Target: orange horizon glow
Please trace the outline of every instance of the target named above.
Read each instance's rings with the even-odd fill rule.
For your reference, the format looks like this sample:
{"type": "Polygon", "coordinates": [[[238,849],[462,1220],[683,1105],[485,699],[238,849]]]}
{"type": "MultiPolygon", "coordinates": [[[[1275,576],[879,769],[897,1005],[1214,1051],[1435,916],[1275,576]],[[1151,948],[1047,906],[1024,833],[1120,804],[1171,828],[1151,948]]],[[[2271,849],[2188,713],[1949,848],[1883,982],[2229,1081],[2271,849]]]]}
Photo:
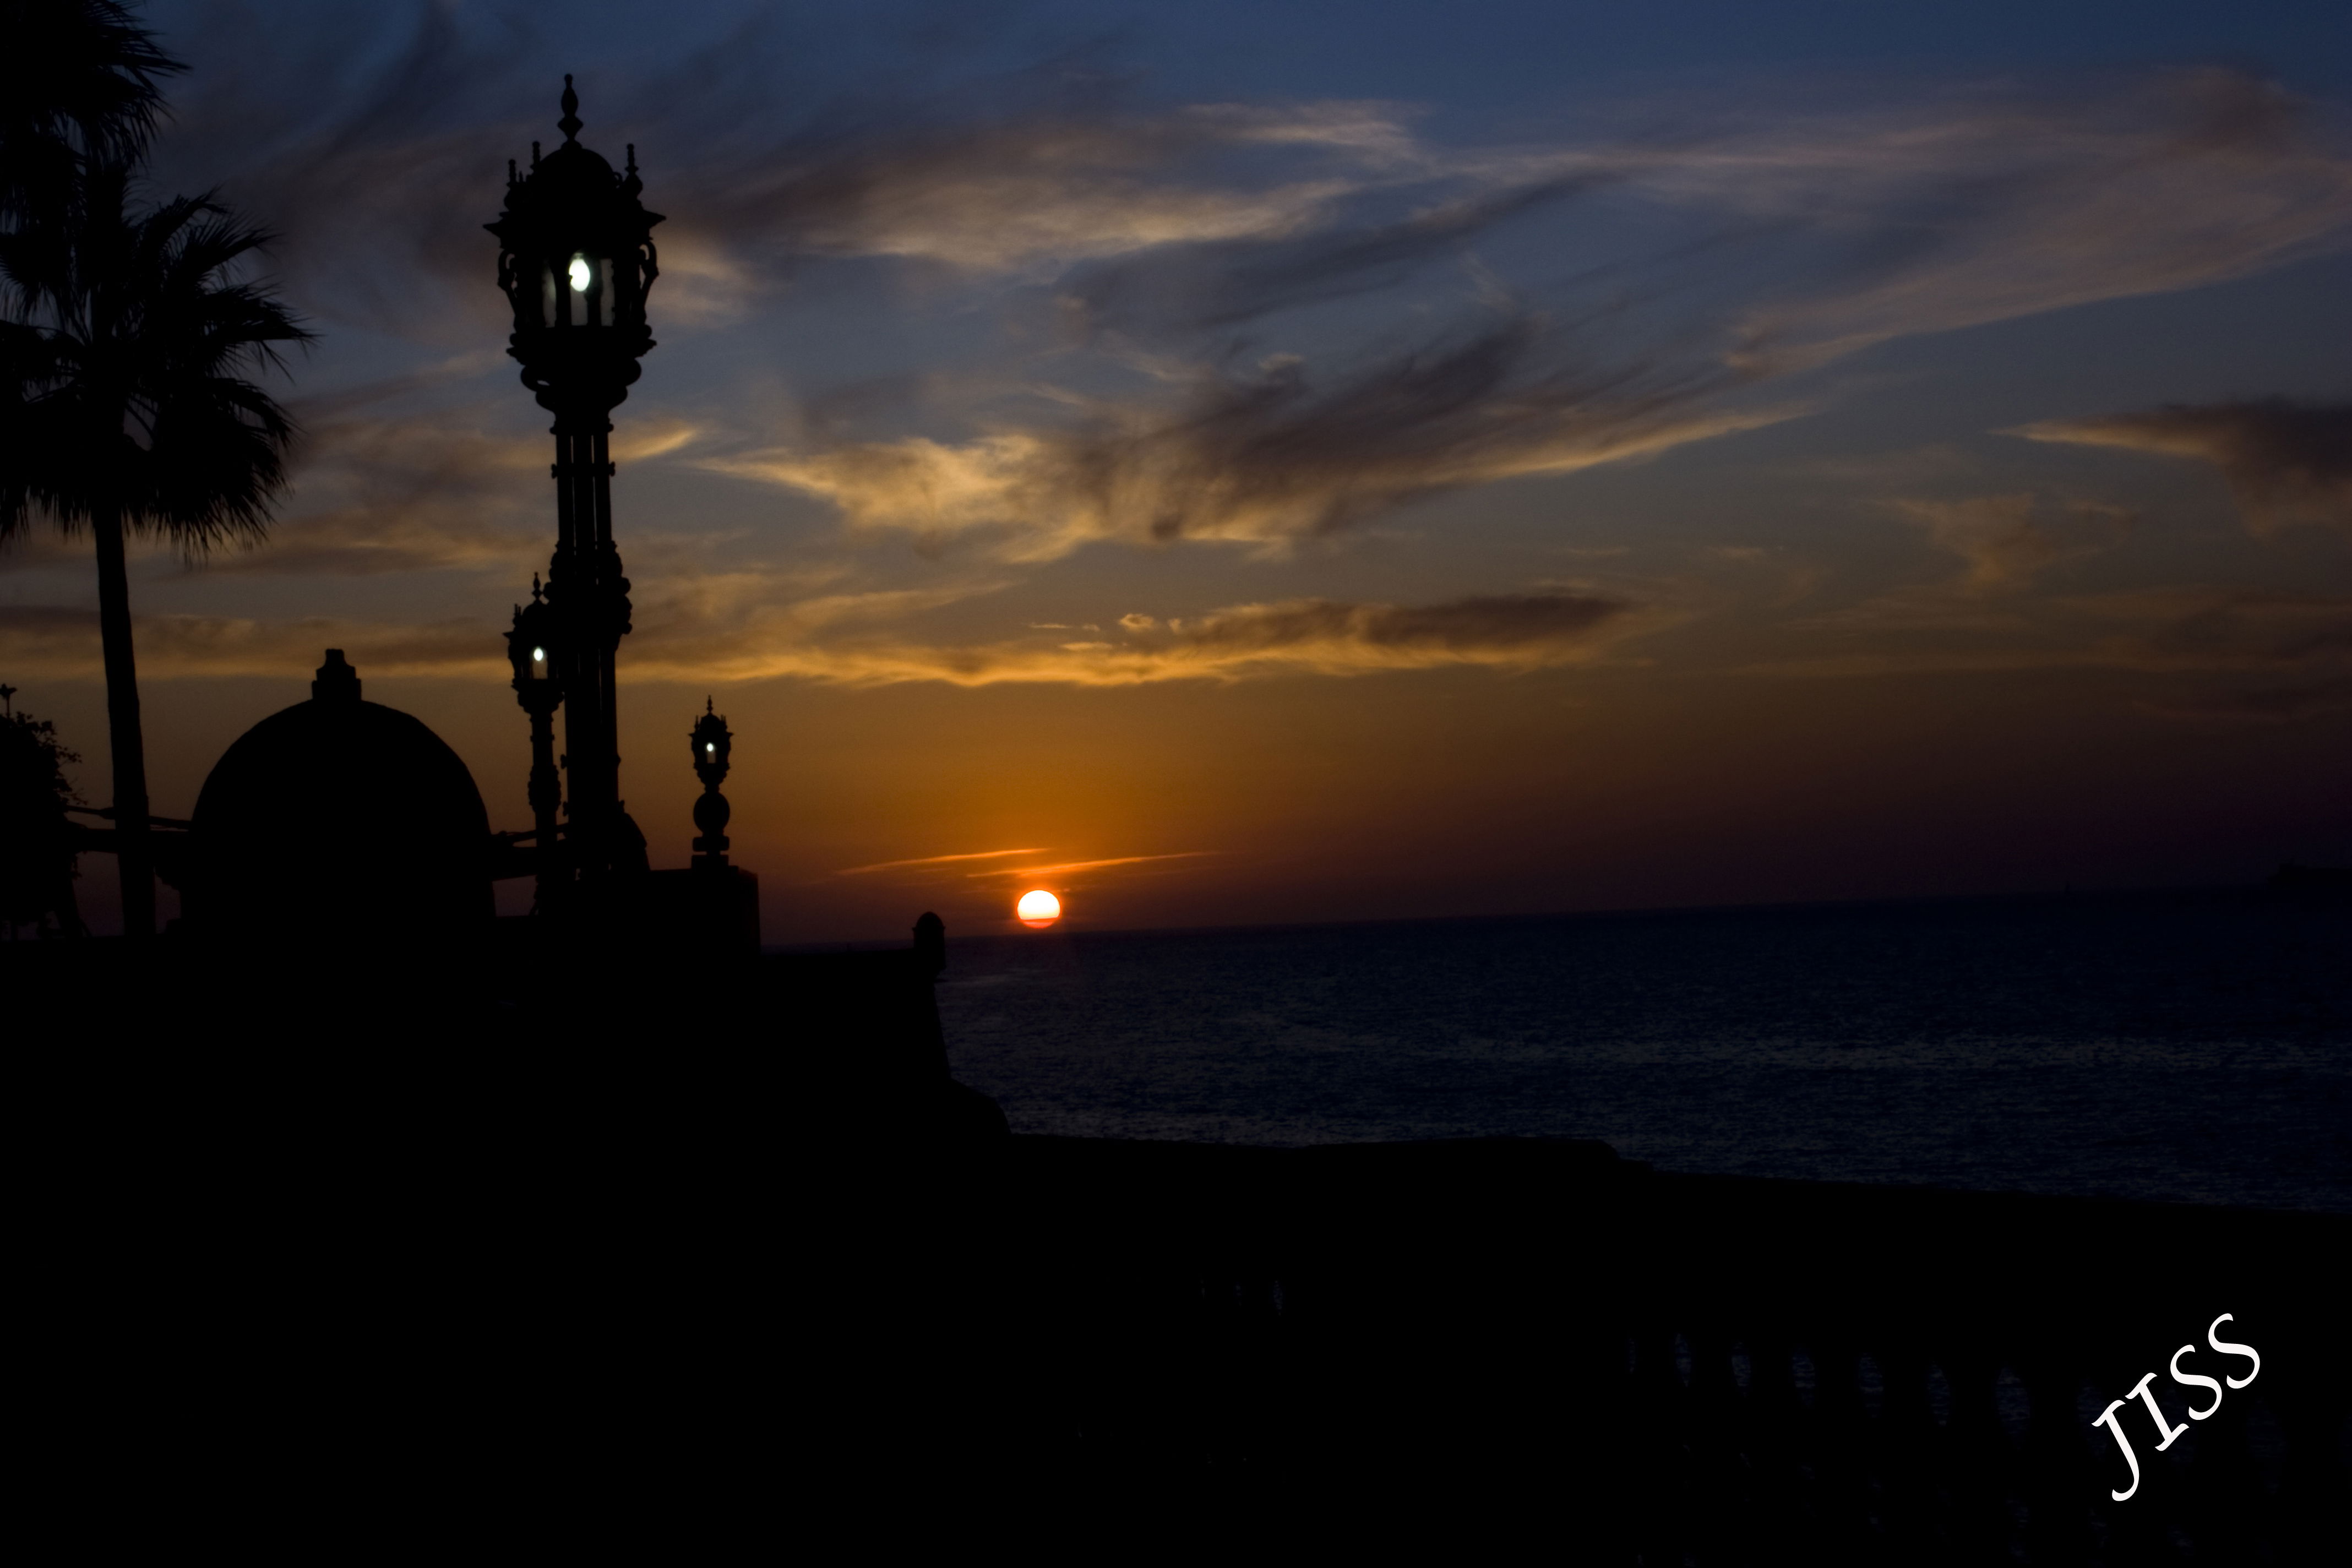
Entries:
{"type": "Polygon", "coordinates": [[[1023,894],[1016,904],[1016,915],[1024,925],[1033,929],[1044,929],[1052,925],[1061,917],[1062,910],[1060,900],[1048,889],[1035,889],[1023,894]]]}

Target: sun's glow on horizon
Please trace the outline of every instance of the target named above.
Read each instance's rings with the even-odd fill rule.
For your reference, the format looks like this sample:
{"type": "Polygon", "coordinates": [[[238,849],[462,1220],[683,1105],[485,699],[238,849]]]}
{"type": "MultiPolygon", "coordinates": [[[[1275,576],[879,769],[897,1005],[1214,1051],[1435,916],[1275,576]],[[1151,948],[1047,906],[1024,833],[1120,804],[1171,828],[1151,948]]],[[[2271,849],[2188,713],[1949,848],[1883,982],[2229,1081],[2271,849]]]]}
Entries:
{"type": "Polygon", "coordinates": [[[1039,888],[1022,894],[1016,905],[1016,914],[1024,924],[1034,929],[1042,929],[1054,923],[1063,913],[1060,901],[1055,893],[1039,888]]]}

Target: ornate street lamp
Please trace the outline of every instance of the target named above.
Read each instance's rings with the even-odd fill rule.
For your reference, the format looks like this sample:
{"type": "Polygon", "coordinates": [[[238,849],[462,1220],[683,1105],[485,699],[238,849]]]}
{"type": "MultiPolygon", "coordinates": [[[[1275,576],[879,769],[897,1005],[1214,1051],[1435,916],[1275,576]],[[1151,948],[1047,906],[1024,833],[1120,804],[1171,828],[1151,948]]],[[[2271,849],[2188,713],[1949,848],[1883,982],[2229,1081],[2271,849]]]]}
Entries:
{"type": "Polygon", "coordinates": [[[695,868],[725,868],[728,865],[726,852],[730,843],[725,833],[732,810],[719,788],[729,771],[731,734],[723,717],[715,715],[710,699],[706,699],[706,713],[698,720],[689,736],[695,772],[704,785],[704,794],[694,803],[693,818],[700,835],[692,841],[695,868]]]}
{"type": "Polygon", "coordinates": [[[548,633],[530,646],[545,648],[565,709],[566,769],[570,777],[569,866],[589,883],[643,864],[642,837],[625,819],[619,793],[614,668],[619,639],[630,630],[629,586],[611,531],[609,416],[640,374],[639,359],[653,347],[644,305],[658,269],[650,231],[663,217],[644,208],[632,144],[625,175],[576,141],[578,100],[569,75],[562,99],[563,143],[543,159],[534,142],[530,173],[519,176],[511,161],[504,213],[487,227],[501,241],[497,278],[514,311],[509,354],[522,365],[521,380],[554,416],[558,537],[545,588],[548,633]]]}
{"type": "Polygon", "coordinates": [[[516,699],[530,719],[532,762],[527,795],[533,813],[537,850],[539,909],[549,913],[561,906],[568,875],[558,827],[561,785],[552,740],[552,716],[564,696],[561,660],[555,649],[555,619],[535,574],[530,605],[516,606],[508,641],[516,699]]]}

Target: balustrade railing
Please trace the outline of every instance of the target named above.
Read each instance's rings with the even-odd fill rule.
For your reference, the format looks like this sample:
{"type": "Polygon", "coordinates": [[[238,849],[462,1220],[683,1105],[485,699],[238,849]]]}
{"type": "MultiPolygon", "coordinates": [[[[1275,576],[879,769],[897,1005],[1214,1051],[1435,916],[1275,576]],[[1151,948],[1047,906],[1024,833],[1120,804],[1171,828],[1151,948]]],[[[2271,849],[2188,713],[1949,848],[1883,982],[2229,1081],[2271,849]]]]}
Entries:
{"type": "Polygon", "coordinates": [[[937,1233],[966,1235],[939,1302],[983,1420],[956,1429],[1008,1496],[1063,1476],[1047,1514],[1089,1510],[1118,1531],[1284,1531],[1467,1550],[1537,1530],[1576,1560],[1635,1563],[2319,1563],[2340,1542],[2350,1361],[2332,1268],[2352,1250],[2352,1218],[2188,1206],[1656,1173],[1589,1145],[1518,1142],[1269,1150],[1018,1138],[965,1168],[937,1233]],[[2259,1351],[2259,1375],[2219,1398],[2164,1377],[2176,1349],[2194,1343],[2186,1372],[2243,1376],[2249,1363],[2209,1349],[2208,1328],[2224,1311],[2220,1338],[2259,1351]],[[2179,1438],[2165,1449],[2133,1387],[2148,1372],[2179,1438]],[[2136,1489],[2116,1441],[2092,1423],[2117,1398],[2139,1475],[2136,1489]]]}

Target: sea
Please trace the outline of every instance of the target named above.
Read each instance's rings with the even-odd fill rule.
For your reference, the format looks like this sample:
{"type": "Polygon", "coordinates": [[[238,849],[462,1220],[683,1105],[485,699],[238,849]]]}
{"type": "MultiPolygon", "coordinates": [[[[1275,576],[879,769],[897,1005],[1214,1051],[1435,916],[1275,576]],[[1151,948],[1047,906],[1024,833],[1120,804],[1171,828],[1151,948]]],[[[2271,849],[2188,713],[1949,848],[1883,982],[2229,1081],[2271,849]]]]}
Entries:
{"type": "Polygon", "coordinates": [[[1663,1170],[2352,1213],[2352,909],[2256,888],[1165,931],[1049,931],[952,940],[938,996],[954,1075],[999,1101],[1015,1132],[1294,1146],[1339,1142],[1516,1136],[1594,1139],[1663,1170]]]}

